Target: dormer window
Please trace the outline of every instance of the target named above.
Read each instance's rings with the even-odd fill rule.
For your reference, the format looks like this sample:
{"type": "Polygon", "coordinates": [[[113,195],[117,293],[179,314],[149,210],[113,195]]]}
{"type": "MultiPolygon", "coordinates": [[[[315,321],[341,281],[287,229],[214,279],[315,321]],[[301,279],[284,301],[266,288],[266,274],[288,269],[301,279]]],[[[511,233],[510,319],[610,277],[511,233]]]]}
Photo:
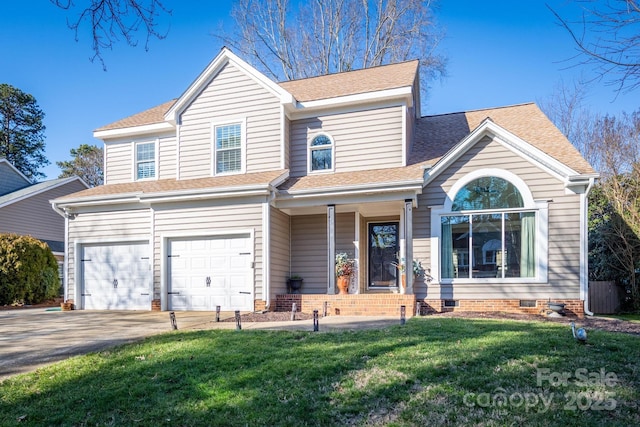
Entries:
{"type": "Polygon", "coordinates": [[[328,135],[322,134],[316,136],[311,140],[309,148],[309,165],[311,172],[322,171],[329,171],[333,170],[333,160],[334,144],[332,140],[328,135]]]}
{"type": "Polygon", "coordinates": [[[150,142],[138,143],[135,144],[135,158],[136,180],[148,179],[156,178],[156,156],[155,141],[150,142]]]}

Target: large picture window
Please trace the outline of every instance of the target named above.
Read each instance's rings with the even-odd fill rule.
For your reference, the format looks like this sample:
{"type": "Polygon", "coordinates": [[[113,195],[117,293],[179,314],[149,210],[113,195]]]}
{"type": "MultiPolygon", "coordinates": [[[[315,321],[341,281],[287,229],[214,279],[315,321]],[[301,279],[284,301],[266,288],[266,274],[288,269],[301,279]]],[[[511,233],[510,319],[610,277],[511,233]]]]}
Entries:
{"type": "Polygon", "coordinates": [[[455,196],[451,208],[451,214],[440,215],[441,237],[440,275],[442,279],[521,278],[536,278],[536,210],[525,209],[521,194],[513,184],[502,178],[494,176],[488,176],[474,179],[462,187],[455,196]]]}

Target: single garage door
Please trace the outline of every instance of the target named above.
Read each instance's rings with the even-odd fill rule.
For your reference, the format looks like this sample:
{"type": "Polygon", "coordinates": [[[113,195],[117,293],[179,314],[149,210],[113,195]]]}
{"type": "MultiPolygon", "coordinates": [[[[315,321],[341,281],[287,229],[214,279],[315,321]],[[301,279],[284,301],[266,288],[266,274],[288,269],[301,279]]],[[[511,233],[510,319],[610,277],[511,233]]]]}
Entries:
{"type": "Polygon", "coordinates": [[[114,244],[104,245],[86,245],[82,247],[82,290],[83,308],[88,309],[141,310],[151,310],[151,297],[152,275],[149,257],[149,246],[147,242],[114,244]]]}
{"type": "Polygon", "coordinates": [[[168,246],[168,306],[170,310],[212,311],[219,305],[222,310],[253,310],[254,302],[252,272],[252,240],[249,234],[214,237],[181,239],[170,239],[168,246]]]}

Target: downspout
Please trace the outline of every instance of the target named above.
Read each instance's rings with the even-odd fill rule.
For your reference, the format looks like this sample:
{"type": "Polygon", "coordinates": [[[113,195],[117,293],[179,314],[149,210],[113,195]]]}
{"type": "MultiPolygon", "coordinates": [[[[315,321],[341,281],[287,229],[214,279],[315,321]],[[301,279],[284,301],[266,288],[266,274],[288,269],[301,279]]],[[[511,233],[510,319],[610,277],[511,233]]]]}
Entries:
{"type": "Polygon", "coordinates": [[[584,233],[584,238],[581,242],[582,246],[583,260],[583,270],[581,275],[582,287],[584,291],[584,297],[583,308],[585,315],[592,316],[595,314],[589,310],[589,291],[588,268],[588,196],[595,183],[595,178],[590,178],[589,183],[584,194],[584,199],[581,208],[583,211],[583,215],[581,215],[581,221],[585,222],[582,228],[581,232],[584,233]]]}
{"type": "Polygon", "coordinates": [[[55,202],[51,202],[53,210],[64,218],[64,245],[63,276],[63,303],[68,301],[68,252],[69,228],[69,215],[66,210],[58,207],[55,202]]]}

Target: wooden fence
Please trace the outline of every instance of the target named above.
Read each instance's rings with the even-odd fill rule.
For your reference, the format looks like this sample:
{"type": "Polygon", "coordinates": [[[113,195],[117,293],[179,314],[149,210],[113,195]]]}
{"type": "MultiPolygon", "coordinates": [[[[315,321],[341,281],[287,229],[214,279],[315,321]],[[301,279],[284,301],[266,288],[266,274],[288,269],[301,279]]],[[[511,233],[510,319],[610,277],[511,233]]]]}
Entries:
{"type": "Polygon", "coordinates": [[[596,314],[612,314],[617,313],[620,308],[624,295],[623,290],[612,281],[589,281],[589,307],[592,312],[596,314]]]}

